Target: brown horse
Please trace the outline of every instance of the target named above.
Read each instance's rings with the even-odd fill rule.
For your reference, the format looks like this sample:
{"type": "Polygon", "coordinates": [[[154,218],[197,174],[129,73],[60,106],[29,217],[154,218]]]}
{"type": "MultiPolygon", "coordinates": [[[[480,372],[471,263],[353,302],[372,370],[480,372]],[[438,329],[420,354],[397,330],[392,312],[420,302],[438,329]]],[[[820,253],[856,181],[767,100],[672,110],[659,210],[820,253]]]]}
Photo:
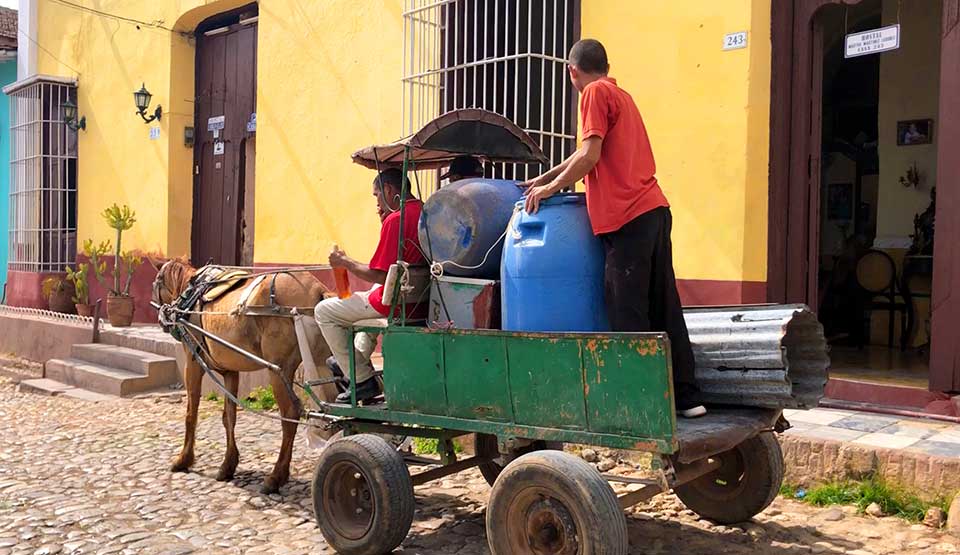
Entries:
{"type": "MultiPolygon", "coordinates": [[[[271,383],[282,417],[295,420],[300,418],[298,400],[292,397],[288,388],[301,361],[293,318],[281,316],[246,315],[236,310],[248,282],[245,280],[231,291],[204,305],[201,313],[191,315],[190,322],[241,348],[279,366],[284,378],[271,371],[271,383]]],[[[173,463],[171,471],[186,472],[194,462],[195,437],[203,371],[184,346],[186,357],[183,380],[187,395],[185,436],[182,451],[173,463]]],[[[315,306],[327,291],[320,281],[307,272],[277,274],[275,281],[275,304],[285,308],[315,306]]],[[[226,389],[236,396],[238,392],[240,372],[262,371],[262,366],[212,341],[206,341],[207,352],[206,363],[221,374],[226,389]]],[[[171,304],[187,288],[189,280],[198,272],[184,260],[174,259],[166,262],[159,268],[153,287],[153,301],[162,304],[171,304]]],[[[282,442],[279,457],[271,473],[265,480],[261,492],[274,493],[288,481],[293,444],[298,425],[285,420],[282,424],[282,442]]],[[[225,397],[223,417],[227,443],[225,456],[216,479],[227,482],[233,478],[239,461],[239,454],[234,433],[237,406],[231,399],[225,397]]],[[[322,363],[331,354],[318,330],[312,334],[311,350],[321,378],[330,377],[329,371],[322,363]]],[[[246,306],[266,306],[271,304],[271,275],[259,285],[245,302],[246,306]]],[[[314,390],[324,400],[332,401],[336,395],[336,386],[326,385],[314,390]]],[[[308,325],[314,325],[310,316],[308,325]]]]}

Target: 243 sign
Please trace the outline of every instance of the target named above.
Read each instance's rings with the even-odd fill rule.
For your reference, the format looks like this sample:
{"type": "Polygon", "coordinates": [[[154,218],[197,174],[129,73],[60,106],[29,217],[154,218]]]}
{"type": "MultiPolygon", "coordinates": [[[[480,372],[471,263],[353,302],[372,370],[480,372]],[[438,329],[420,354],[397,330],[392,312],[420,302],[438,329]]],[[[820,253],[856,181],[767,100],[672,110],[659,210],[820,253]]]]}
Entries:
{"type": "Polygon", "coordinates": [[[723,43],[723,51],[747,48],[747,31],[732,33],[725,35],[723,43]]]}

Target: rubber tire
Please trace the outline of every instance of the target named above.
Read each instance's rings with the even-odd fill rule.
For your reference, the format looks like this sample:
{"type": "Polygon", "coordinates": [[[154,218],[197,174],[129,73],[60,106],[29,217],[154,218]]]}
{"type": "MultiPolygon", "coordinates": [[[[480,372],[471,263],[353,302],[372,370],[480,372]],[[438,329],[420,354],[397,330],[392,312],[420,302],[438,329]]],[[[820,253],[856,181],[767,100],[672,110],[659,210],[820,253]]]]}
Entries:
{"type": "Polygon", "coordinates": [[[553,450],[541,450],[523,455],[507,465],[494,484],[486,513],[486,526],[488,545],[492,555],[526,555],[534,551],[521,551],[511,548],[509,541],[510,521],[508,510],[513,499],[529,487],[539,487],[549,490],[568,510],[576,523],[579,555],[627,555],[628,541],[626,518],[610,485],[592,465],[573,455],[553,450]]]}
{"type": "MultiPolygon", "coordinates": [[[[474,452],[477,456],[483,456],[488,455],[495,456],[499,455],[499,448],[497,438],[495,435],[475,433],[474,452]]],[[[492,461],[478,465],[479,470],[487,483],[492,487],[505,466],[496,461],[492,461]]],[[[554,442],[536,441],[508,458],[512,459],[521,455],[540,450],[552,450],[563,451],[563,442],[554,442]]]]}
{"type": "Polygon", "coordinates": [[[732,496],[717,495],[703,487],[711,485],[720,469],[698,479],[675,488],[675,493],[688,508],[704,518],[720,524],[732,524],[746,521],[767,508],[779,493],[784,475],[784,460],[780,445],[773,432],[764,432],[743,442],[730,451],[717,456],[730,456],[737,451],[743,466],[740,484],[735,492],[731,492],[732,496]]]}
{"type": "Polygon", "coordinates": [[[408,534],[413,520],[415,507],[414,491],[410,475],[401,454],[383,438],[369,434],[359,434],[342,438],[329,444],[323,452],[315,471],[311,489],[315,517],[322,534],[329,545],[342,555],[380,555],[392,552],[408,534]],[[362,538],[355,540],[340,534],[324,517],[324,504],[323,485],[328,472],[341,462],[348,462],[358,467],[363,474],[372,496],[373,516],[368,529],[362,538]]]}

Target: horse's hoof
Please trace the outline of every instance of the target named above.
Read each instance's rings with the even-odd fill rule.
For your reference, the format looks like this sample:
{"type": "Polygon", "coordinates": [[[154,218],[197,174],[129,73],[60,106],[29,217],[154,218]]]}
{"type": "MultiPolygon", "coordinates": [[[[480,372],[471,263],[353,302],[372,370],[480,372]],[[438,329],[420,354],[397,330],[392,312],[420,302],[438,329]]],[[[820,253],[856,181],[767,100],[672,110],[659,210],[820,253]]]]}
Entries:
{"type": "Polygon", "coordinates": [[[188,472],[193,463],[193,460],[184,460],[177,458],[171,466],[171,472],[188,472]]]}
{"type": "Polygon", "coordinates": [[[220,469],[216,477],[216,481],[225,482],[231,481],[234,477],[235,473],[234,469],[229,471],[222,469],[220,469]]]}
{"type": "Polygon", "coordinates": [[[280,485],[277,480],[273,479],[272,477],[268,477],[264,482],[260,489],[260,493],[267,495],[272,494],[279,493],[280,485]]]}

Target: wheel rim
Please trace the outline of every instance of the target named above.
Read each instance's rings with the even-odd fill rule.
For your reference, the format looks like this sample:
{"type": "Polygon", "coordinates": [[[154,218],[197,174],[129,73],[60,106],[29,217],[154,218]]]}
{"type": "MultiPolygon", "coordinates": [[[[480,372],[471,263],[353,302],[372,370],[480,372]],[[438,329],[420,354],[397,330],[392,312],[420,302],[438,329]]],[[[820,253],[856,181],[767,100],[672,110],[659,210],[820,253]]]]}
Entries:
{"type": "Polygon", "coordinates": [[[510,553],[538,555],[575,555],[579,552],[578,529],[576,520],[565,503],[543,488],[526,488],[513,497],[508,507],[507,534],[510,544],[510,553]]]}
{"type": "Polygon", "coordinates": [[[694,481],[692,485],[710,498],[718,500],[732,500],[738,497],[744,488],[747,469],[742,455],[739,448],[735,448],[710,458],[721,462],[718,469],[694,481]]]}
{"type": "Polygon", "coordinates": [[[366,477],[360,468],[351,462],[343,461],[335,464],[325,476],[323,486],[323,512],[326,520],[338,535],[353,540],[358,540],[364,537],[370,530],[375,515],[373,492],[366,477]]]}

